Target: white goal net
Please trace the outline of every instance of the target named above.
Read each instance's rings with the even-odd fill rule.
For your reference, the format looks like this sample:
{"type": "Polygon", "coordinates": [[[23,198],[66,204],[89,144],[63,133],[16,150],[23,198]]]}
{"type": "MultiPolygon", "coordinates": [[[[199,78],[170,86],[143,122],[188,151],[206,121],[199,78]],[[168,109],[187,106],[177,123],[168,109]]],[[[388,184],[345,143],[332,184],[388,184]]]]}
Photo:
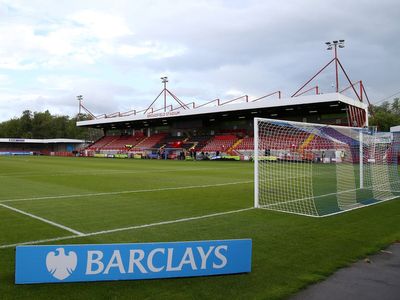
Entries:
{"type": "Polygon", "coordinates": [[[400,195],[400,185],[397,164],[400,138],[390,133],[377,133],[375,129],[357,128],[256,118],[254,124],[255,132],[254,142],[255,178],[255,207],[287,212],[310,216],[326,216],[395,198],[400,195]]]}

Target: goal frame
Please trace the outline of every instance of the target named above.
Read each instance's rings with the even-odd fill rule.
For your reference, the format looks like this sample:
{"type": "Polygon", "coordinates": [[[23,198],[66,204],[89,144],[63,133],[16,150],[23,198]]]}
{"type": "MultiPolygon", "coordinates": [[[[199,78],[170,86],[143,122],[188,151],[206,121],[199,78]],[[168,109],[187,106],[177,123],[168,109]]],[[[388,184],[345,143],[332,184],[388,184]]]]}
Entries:
{"type": "MultiPolygon", "coordinates": [[[[254,165],[254,208],[261,208],[259,200],[259,122],[262,121],[277,122],[303,126],[306,125],[321,127],[333,127],[331,128],[343,127],[347,129],[351,129],[359,131],[359,158],[358,162],[359,170],[359,189],[364,189],[364,166],[363,157],[364,153],[363,146],[363,131],[366,128],[359,127],[343,126],[323,124],[303,122],[283,120],[267,118],[263,118],[255,117],[254,120],[254,159],[253,157],[254,165]]],[[[324,217],[334,215],[360,208],[360,207],[353,208],[324,215],[308,215],[300,213],[290,212],[291,213],[305,216],[318,217],[324,217]]],[[[381,203],[388,200],[383,200],[376,203],[369,204],[368,206],[381,203]]]]}

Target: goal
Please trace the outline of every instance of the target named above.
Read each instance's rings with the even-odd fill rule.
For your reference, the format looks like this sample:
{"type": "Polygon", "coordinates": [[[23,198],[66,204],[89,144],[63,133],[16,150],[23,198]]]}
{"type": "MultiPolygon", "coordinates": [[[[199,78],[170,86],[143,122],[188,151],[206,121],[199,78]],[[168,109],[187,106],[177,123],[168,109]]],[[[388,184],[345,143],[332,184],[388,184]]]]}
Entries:
{"type": "Polygon", "coordinates": [[[317,217],[331,215],[392,199],[400,196],[400,184],[397,163],[399,152],[400,138],[390,133],[378,133],[375,128],[361,128],[316,124],[270,119],[255,118],[254,123],[255,198],[254,203],[255,207],[317,217]]]}

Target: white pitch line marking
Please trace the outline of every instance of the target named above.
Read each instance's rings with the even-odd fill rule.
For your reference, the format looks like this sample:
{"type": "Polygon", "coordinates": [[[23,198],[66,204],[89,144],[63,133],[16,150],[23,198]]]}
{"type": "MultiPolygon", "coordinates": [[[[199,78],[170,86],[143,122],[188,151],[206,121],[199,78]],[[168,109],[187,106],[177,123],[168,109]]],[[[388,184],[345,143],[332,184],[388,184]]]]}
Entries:
{"type": "Polygon", "coordinates": [[[100,235],[118,232],[151,227],[171,224],[183,222],[187,222],[191,221],[215,217],[231,214],[238,213],[250,210],[255,209],[254,207],[247,208],[229,211],[193,217],[179,219],[147,224],[133,226],[95,232],[78,235],[58,237],[54,238],[31,241],[24,242],[6,245],[0,245],[0,249],[15,247],[21,245],[26,245],[43,243],[63,240],[70,239],[74,239],[82,237],[87,237],[100,235]]]}
{"type": "Polygon", "coordinates": [[[26,212],[10,206],[4,204],[0,204],[0,206],[13,211],[30,217],[41,221],[54,226],[65,230],[75,234],[79,236],[83,236],[85,234],[65,226],[46,219],[32,214],[26,212]]]}
{"type": "Polygon", "coordinates": [[[222,183],[218,184],[198,185],[188,186],[170,187],[153,189],[131,190],[126,191],[108,192],[97,193],[83,194],[65,195],[53,196],[35,197],[29,198],[22,198],[12,199],[0,200],[0,203],[24,201],[40,200],[74,198],[83,197],[114,195],[122,194],[137,193],[155,192],[160,191],[179,190],[188,189],[203,188],[223,186],[242,184],[253,183],[253,181],[242,181],[240,182],[222,183]]]}
{"type": "Polygon", "coordinates": [[[90,233],[86,233],[85,236],[92,236],[105,234],[117,232],[144,228],[171,224],[190,221],[194,220],[198,220],[208,218],[215,217],[223,215],[231,214],[245,211],[249,210],[254,209],[254,207],[250,207],[248,208],[240,209],[236,210],[217,213],[193,217],[179,219],[159,222],[155,223],[146,224],[126,227],[122,228],[118,228],[114,229],[95,232],[90,233]]]}
{"type": "Polygon", "coordinates": [[[0,249],[12,248],[13,247],[25,245],[29,245],[43,243],[58,241],[67,239],[71,239],[79,237],[82,237],[77,235],[76,235],[72,235],[70,236],[66,236],[53,238],[38,240],[34,241],[30,241],[12,244],[6,245],[0,245],[0,249]]]}

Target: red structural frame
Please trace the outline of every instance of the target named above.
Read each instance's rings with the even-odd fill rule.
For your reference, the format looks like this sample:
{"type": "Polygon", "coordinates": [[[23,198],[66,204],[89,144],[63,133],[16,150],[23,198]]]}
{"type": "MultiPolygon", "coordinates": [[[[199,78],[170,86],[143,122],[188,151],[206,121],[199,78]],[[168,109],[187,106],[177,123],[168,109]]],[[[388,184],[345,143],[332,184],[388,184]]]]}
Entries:
{"type": "MultiPolygon", "coordinates": [[[[103,114],[96,116],[85,107],[82,102],[82,96],[78,96],[79,104],[79,114],[83,110],[93,119],[109,118],[150,113],[161,111],[165,112],[169,111],[173,111],[181,109],[195,109],[213,104],[217,106],[222,106],[226,104],[238,101],[244,101],[245,103],[258,101],[272,96],[277,95],[279,100],[283,96],[280,90],[255,99],[249,100],[249,96],[245,95],[223,102],[218,98],[196,106],[196,102],[185,103],[169,90],[167,88],[166,84],[168,81],[166,77],[162,78],[164,86],[161,91],[153,101],[146,109],[138,110],[132,110],[125,112],[117,112],[109,114],[103,114]],[[163,107],[156,109],[154,107],[161,95],[163,95],[163,107]],[[171,104],[167,105],[167,99],[169,95],[179,106],[174,107],[171,104]]],[[[318,85],[306,89],[306,87],[330,65],[333,63],[335,64],[335,69],[336,93],[342,93],[350,89],[352,89],[357,98],[360,102],[364,102],[364,96],[369,106],[370,106],[370,102],[362,81],[352,82],[349,77],[338,57],[337,47],[343,47],[335,41],[333,42],[335,43],[328,45],[333,47],[334,51],[334,57],[314,75],[297,90],[291,97],[297,97],[314,90],[317,96],[320,92],[318,85]],[[339,90],[339,66],[349,84],[348,86],[341,90],[339,90]],[[357,93],[356,87],[359,89],[357,93]]],[[[356,123],[359,127],[365,125],[367,117],[364,110],[350,105],[347,106],[347,113],[349,126],[354,126],[356,123]]]]}
{"type": "Polygon", "coordinates": [[[336,84],[335,88],[337,93],[341,93],[351,88],[359,101],[363,103],[363,96],[364,94],[369,106],[370,102],[366,92],[363,84],[361,80],[354,83],[353,84],[348,75],[338,57],[337,47],[340,46],[336,43],[331,44],[334,50],[334,58],[331,60],[323,67],[313,76],[296,91],[291,97],[296,97],[304,94],[314,89],[316,90],[316,94],[319,94],[318,86],[313,87],[303,91],[308,85],[312,81],[326,69],[330,65],[335,62],[335,78],[336,84]],[[339,66],[342,71],[349,84],[349,86],[339,92],[339,66]],[[355,86],[359,83],[359,92],[356,91],[355,86]]]}
{"type": "Polygon", "coordinates": [[[274,95],[278,95],[278,98],[281,99],[281,91],[277,91],[255,99],[249,101],[249,96],[245,95],[223,102],[218,98],[196,106],[196,102],[185,103],[181,100],[169,90],[165,86],[164,88],[147,108],[142,110],[132,110],[125,112],[116,112],[109,114],[103,114],[96,116],[92,113],[83,105],[82,100],[80,100],[79,105],[79,112],[80,114],[82,109],[89,114],[92,119],[97,119],[119,117],[142,114],[151,113],[162,111],[166,112],[169,111],[174,111],[180,109],[195,109],[213,104],[217,106],[222,106],[229,103],[240,101],[244,101],[244,103],[253,102],[270,97],[274,95]],[[157,101],[161,95],[164,95],[164,106],[160,108],[156,109],[154,107],[157,101]],[[174,101],[178,103],[178,107],[173,107],[173,105],[167,103],[167,96],[170,95],[174,101]]]}

